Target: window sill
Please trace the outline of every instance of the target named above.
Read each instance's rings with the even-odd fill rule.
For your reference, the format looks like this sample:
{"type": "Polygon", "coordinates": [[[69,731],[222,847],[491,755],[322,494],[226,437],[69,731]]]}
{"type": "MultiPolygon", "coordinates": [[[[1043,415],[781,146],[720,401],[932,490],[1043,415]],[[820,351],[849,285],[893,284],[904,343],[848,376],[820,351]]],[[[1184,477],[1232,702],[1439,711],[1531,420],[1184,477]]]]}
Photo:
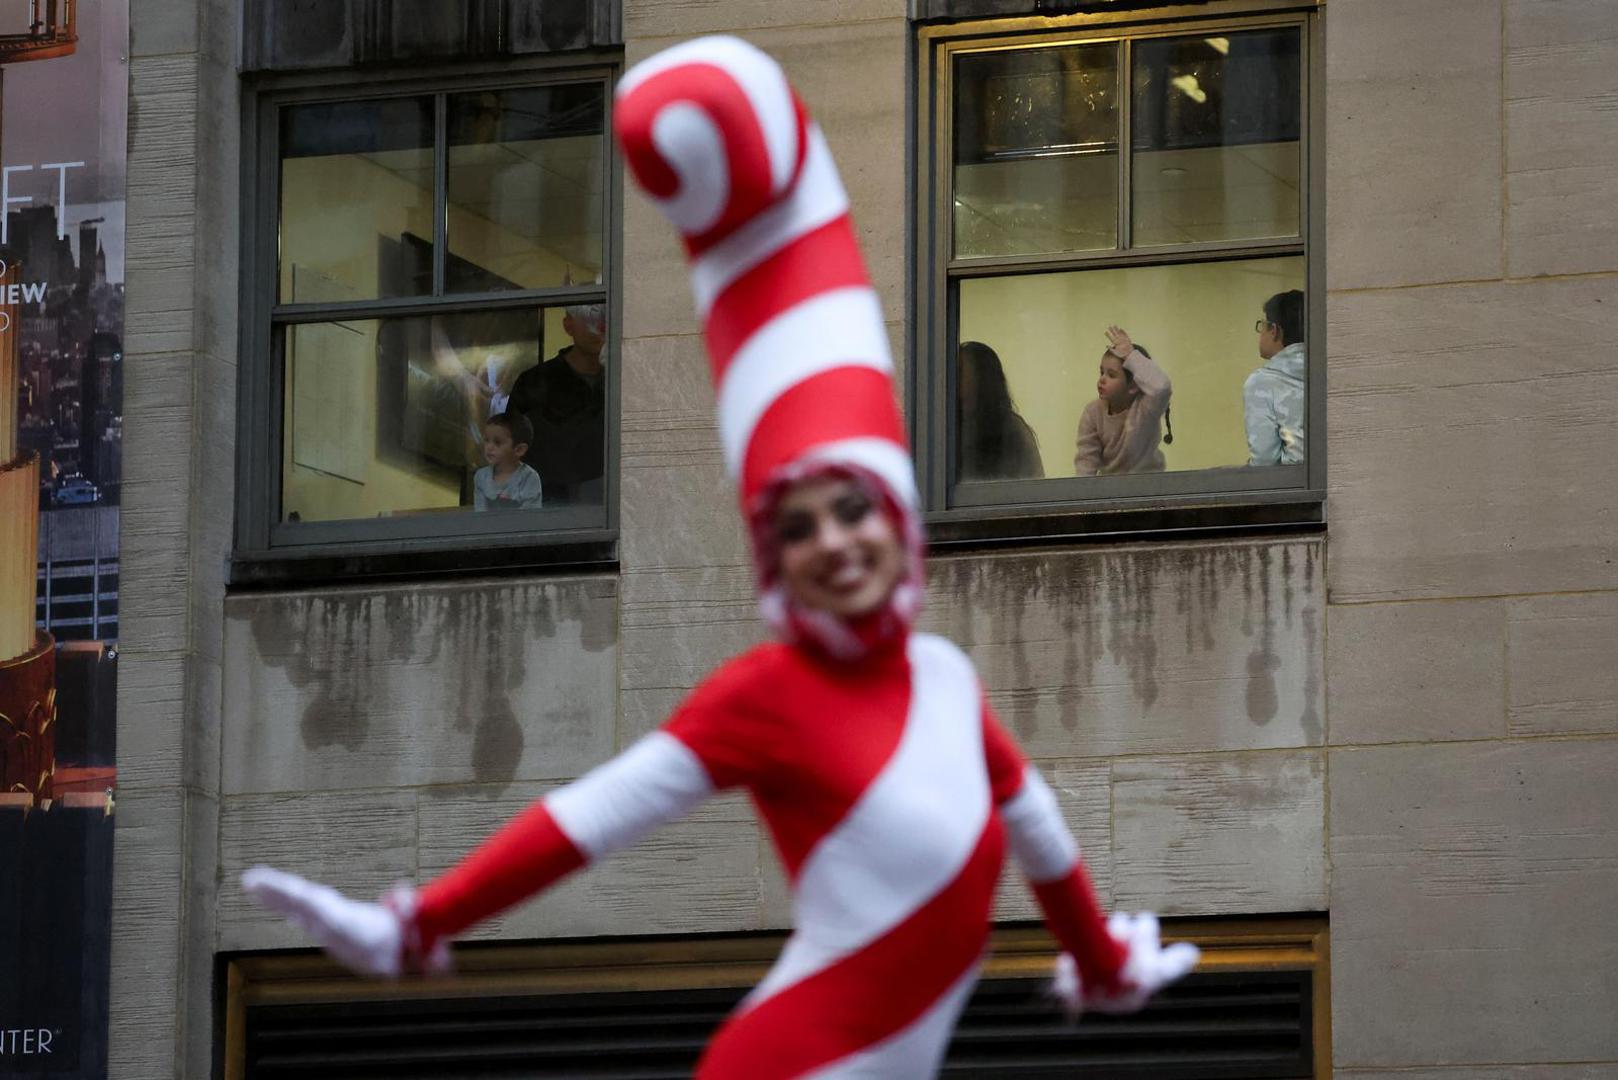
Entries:
{"type": "Polygon", "coordinates": [[[227,584],[231,592],[361,580],[379,582],[485,576],[494,571],[540,571],[562,573],[617,571],[617,537],[607,532],[574,535],[543,543],[499,543],[448,548],[422,545],[414,549],[396,547],[384,550],[364,550],[351,547],[237,552],[230,559],[227,584]]]}
{"type": "Polygon", "coordinates": [[[1325,493],[1291,491],[1239,502],[1203,500],[1121,502],[1089,509],[1028,505],[960,508],[929,513],[925,521],[931,550],[956,552],[996,546],[1110,541],[1123,542],[1229,536],[1257,532],[1324,531],[1325,493]]]}

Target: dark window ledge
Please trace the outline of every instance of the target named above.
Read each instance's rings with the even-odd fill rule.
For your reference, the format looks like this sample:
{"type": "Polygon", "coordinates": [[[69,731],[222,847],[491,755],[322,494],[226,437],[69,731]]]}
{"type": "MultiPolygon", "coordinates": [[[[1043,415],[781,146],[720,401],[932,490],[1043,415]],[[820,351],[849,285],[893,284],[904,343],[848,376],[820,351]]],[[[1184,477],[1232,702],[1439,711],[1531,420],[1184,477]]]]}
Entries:
{"type": "Polygon", "coordinates": [[[911,18],[918,21],[941,21],[1026,16],[1051,17],[1079,14],[1105,14],[1139,9],[1173,7],[1177,9],[1194,8],[1211,2],[1211,0],[911,0],[911,18]]]}
{"type": "Polygon", "coordinates": [[[230,560],[228,586],[232,592],[303,586],[325,586],[356,581],[378,584],[397,581],[433,581],[464,577],[486,577],[492,572],[526,571],[560,574],[615,572],[619,566],[616,540],[593,538],[540,544],[494,545],[449,549],[372,552],[239,552],[230,560]]]}
{"type": "Polygon", "coordinates": [[[1300,495],[1290,500],[1245,504],[1132,506],[1082,511],[1024,506],[937,512],[928,516],[927,528],[930,550],[940,554],[1007,546],[1050,545],[1065,543],[1132,542],[1169,539],[1214,538],[1261,533],[1321,532],[1325,531],[1324,498],[1300,495]]]}

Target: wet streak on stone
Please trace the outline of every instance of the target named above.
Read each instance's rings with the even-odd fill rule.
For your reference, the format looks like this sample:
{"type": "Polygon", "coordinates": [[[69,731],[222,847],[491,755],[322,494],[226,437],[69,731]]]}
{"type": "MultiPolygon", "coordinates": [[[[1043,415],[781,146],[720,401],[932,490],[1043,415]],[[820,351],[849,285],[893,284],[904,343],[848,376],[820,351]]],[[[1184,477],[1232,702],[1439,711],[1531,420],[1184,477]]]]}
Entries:
{"type": "MultiPolygon", "coordinates": [[[[470,757],[476,783],[506,785],[514,778],[525,748],[524,724],[516,715],[511,696],[545,673],[526,670],[526,648],[530,641],[557,637],[564,622],[590,653],[611,648],[616,639],[616,615],[601,616],[613,606],[587,602],[612,585],[597,583],[453,586],[265,598],[253,605],[251,627],[262,664],[285,671],[292,684],[311,693],[300,718],[300,736],[308,749],[360,751],[370,736],[370,716],[377,711],[405,712],[421,725],[446,724],[470,734],[470,757]],[[433,668],[441,674],[443,691],[432,700],[393,701],[397,690],[389,670],[401,666],[433,668]]],[[[562,709],[557,715],[545,714],[537,726],[545,731],[557,720],[577,721],[562,709]]]]}

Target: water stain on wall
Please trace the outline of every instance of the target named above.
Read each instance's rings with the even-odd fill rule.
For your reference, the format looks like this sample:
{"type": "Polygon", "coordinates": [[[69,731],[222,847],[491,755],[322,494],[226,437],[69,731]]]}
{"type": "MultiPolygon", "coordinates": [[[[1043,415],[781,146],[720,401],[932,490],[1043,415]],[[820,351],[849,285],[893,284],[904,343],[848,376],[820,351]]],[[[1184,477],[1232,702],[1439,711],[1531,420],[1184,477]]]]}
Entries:
{"type": "Polygon", "coordinates": [[[1053,717],[1067,733],[1094,728],[1099,710],[1118,707],[1119,678],[1143,725],[1151,724],[1169,684],[1175,682],[1179,709],[1198,683],[1241,682],[1235,706],[1254,726],[1271,726],[1287,712],[1310,745],[1321,740],[1317,541],[1174,545],[946,558],[933,562],[928,623],[972,651],[990,678],[990,695],[1010,727],[1027,740],[1053,717]]]}
{"type": "Polygon", "coordinates": [[[307,749],[358,751],[383,733],[372,731],[377,710],[415,715],[407,730],[443,724],[465,734],[474,782],[504,786],[514,778],[523,756],[527,730],[546,730],[551,712],[577,719],[563,702],[537,716],[519,717],[514,703],[525,688],[544,681],[548,673],[529,669],[532,642],[556,640],[588,653],[600,653],[617,643],[615,586],[610,580],[485,584],[272,596],[250,600],[252,632],[260,664],[282,670],[307,700],[299,718],[299,734],[307,749]],[[421,669],[429,669],[435,692],[406,700],[399,695],[422,686],[421,669]]]}

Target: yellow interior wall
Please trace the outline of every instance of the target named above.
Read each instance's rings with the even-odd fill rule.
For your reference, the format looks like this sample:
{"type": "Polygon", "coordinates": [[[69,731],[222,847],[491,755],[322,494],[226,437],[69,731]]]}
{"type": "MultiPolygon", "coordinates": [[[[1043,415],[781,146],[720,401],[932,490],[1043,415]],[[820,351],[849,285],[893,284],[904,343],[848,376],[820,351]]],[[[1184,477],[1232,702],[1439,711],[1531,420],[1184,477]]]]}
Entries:
{"type": "MultiPolygon", "coordinates": [[[[291,301],[366,300],[378,296],[378,236],[397,239],[403,233],[432,237],[432,194],[369,157],[326,156],[288,159],[283,166],[281,295],[291,301]]],[[[366,518],[393,512],[460,508],[460,484],[438,471],[415,471],[376,455],[376,320],[342,324],[358,331],[350,354],[325,358],[305,354],[296,358],[305,401],[324,399],[343,403],[339,413],[358,428],[366,454],[345,479],[298,464],[294,450],[293,378],[287,379],[287,429],[283,444],[282,516],[297,512],[304,521],[366,518]]],[[[499,273],[521,285],[553,285],[560,281],[566,262],[495,223],[451,205],[448,224],[455,234],[457,255],[483,266],[482,252],[499,253],[499,273]]],[[[552,354],[567,340],[561,329],[561,309],[545,311],[545,350],[552,354]]],[[[592,281],[596,271],[575,267],[571,271],[576,281],[592,281]]],[[[476,365],[489,350],[463,358],[476,365]]],[[[400,158],[412,159],[420,155],[399,151],[400,158]]],[[[333,438],[353,439],[353,431],[333,438]]],[[[317,433],[304,429],[305,441],[317,433]]]]}
{"type": "Polygon", "coordinates": [[[1172,413],[1175,442],[1162,448],[1170,471],[1244,465],[1247,457],[1241,393],[1247,376],[1262,364],[1253,327],[1266,299],[1278,292],[1305,287],[1305,260],[1299,256],[1245,261],[1073,272],[969,280],[960,286],[960,337],[989,344],[1000,356],[1017,409],[1036,432],[1047,477],[1070,476],[1080,413],[1096,395],[1095,382],[1109,324],[1120,324],[1158,360],[1173,382],[1172,413]]]}

